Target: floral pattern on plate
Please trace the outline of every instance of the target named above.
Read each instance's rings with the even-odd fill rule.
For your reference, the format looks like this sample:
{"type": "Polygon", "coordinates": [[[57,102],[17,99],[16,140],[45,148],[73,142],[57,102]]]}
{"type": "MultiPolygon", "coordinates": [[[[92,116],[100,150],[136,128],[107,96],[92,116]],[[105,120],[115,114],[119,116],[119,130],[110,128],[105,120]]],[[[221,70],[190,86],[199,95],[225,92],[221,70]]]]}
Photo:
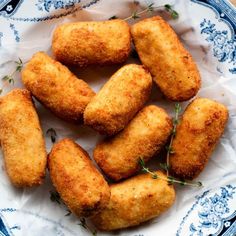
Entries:
{"type": "Polygon", "coordinates": [[[236,203],[236,186],[231,185],[227,185],[214,192],[208,191],[204,192],[201,196],[196,197],[196,201],[183,219],[178,230],[176,234],[178,236],[186,235],[193,236],[217,235],[232,236],[232,232],[236,233],[236,211],[234,207],[236,203]]]}

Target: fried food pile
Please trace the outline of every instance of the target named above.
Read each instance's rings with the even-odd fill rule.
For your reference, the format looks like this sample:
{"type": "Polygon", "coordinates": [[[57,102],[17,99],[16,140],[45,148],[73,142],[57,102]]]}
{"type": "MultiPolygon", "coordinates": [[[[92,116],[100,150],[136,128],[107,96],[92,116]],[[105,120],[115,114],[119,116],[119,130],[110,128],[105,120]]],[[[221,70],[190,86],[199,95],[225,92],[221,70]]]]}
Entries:
{"type": "MultiPolygon", "coordinates": [[[[169,181],[169,174],[159,170],[154,172],[155,178],[148,173],[138,174],[141,168],[139,161],[141,157],[144,164],[161,152],[173,134],[173,122],[166,110],[153,104],[147,106],[153,85],[157,85],[168,101],[186,101],[194,97],[200,88],[201,78],[195,62],[190,54],[184,47],[169,24],[160,17],[157,16],[142,20],[130,27],[124,20],[112,20],[101,22],[79,22],[60,25],[54,31],[52,43],[53,59],[44,52],[35,53],[22,71],[22,80],[26,89],[15,89],[0,98],[0,141],[4,156],[6,169],[12,184],[17,187],[30,187],[42,184],[47,164],[54,187],[69,210],[79,217],[89,217],[98,229],[108,231],[134,226],[158,216],[169,209],[175,202],[175,188],[169,181]],[[32,96],[57,116],[65,121],[89,126],[101,134],[106,135],[105,139],[98,143],[94,149],[93,158],[105,176],[99,172],[86,151],[78,144],[68,138],[60,140],[54,145],[47,157],[43,135],[36,109],[32,100],[32,96]],[[121,66],[96,94],[85,81],[79,78],[68,69],[69,65],[77,66],[82,70],[85,66],[122,64],[127,60],[131,50],[131,38],[143,65],[131,64],[121,66]],[[108,178],[116,183],[109,184],[104,176],[108,178]]],[[[228,118],[228,110],[224,105],[207,98],[194,98],[184,112],[177,127],[173,140],[174,152],[170,152],[170,175],[183,179],[194,179],[203,171],[223,132],[228,118]]]]}

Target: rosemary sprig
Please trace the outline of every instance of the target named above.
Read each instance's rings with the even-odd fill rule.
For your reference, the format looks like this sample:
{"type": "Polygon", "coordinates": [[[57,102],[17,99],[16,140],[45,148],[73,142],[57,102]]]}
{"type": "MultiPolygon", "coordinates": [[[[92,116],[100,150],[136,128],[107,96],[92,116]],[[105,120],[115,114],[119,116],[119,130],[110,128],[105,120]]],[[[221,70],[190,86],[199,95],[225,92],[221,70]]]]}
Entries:
{"type": "Polygon", "coordinates": [[[139,160],[140,167],[141,165],[141,170],[145,173],[146,173],[150,174],[153,179],[161,179],[167,181],[172,184],[175,183],[179,184],[183,186],[186,186],[199,187],[203,186],[201,182],[193,182],[182,180],[180,180],[172,176],[170,176],[164,177],[160,176],[154,172],[150,171],[149,168],[146,167],[145,164],[144,160],[141,157],[139,160]]]}
{"type": "Polygon", "coordinates": [[[53,143],[57,142],[56,141],[57,135],[56,131],[52,128],[49,128],[46,132],[46,134],[50,136],[52,144],[53,143]]]}
{"type": "Polygon", "coordinates": [[[173,145],[172,147],[174,138],[176,136],[176,132],[177,126],[179,123],[179,116],[181,111],[181,107],[179,103],[176,103],[175,106],[175,115],[173,119],[173,128],[171,136],[169,145],[167,146],[166,147],[167,151],[166,164],[166,168],[167,176],[169,176],[170,160],[169,162],[170,156],[170,154],[174,154],[173,145]]]}
{"type": "Polygon", "coordinates": [[[88,226],[85,218],[81,218],[80,221],[81,222],[77,224],[83,227],[83,228],[87,230],[94,236],[98,235],[97,234],[97,231],[92,229],[88,226]]]}
{"type": "MultiPolygon", "coordinates": [[[[169,12],[171,16],[173,19],[177,19],[179,16],[179,15],[174,9],[173,11],[173,6],[172,6],[168,4],[167,4],[163,6],[156,7],[155,8],[154,3],[149,3],[144,10],[138,12],[136,9],[132,14],[130,14],[132,15],[124,19],[126,21],[132,19],[134,19],[141,18],[139,17],[145,13],[152,12],[159,9],[164,9],[168,12],[169,12]]],[[[116,16],[112,16],[114,17],[118,18],[116,16]]],[[[115,18],[111,18],[113,19],[115,18]]]]}

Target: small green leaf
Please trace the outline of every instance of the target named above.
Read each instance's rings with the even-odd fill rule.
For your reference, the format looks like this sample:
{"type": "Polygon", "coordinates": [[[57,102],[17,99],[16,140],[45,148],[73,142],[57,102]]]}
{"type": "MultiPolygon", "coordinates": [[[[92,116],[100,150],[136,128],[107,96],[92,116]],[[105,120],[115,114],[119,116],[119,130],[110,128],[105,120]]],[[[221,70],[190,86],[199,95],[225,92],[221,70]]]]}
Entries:
{"type": "Polygon", "coordinates": [[[22,58],[18,58],[18,61],[14,61],[15,63],[19,65],[23,65],[23,63],[21,59],[22,58]]]}
{"type": "Polygon", "coordinates": [[[179,15],[174,9],[172,13],[171,12],[171,17],[174,19],[178,19],[179,17],[179,15]]]}
{"type": "Polygon", "coordinates": [[[170,13],[170,14],[173,19],[177,19],[179,16],[179,14],[174,10],[173,9],[171,5],[167,4],[165,5],[164,6],[166,11],[170,13]]]}
{"type": "Polygon", "coordinates": [[[11,78],[8,80],[9,84],[13,84],[14,86],[14,80],[15,79],[11,78]]]}
{"type": "Polygon", "coordinates": [[[23,68],[22,65],[18,65],[16,68],[17,73],[18,72],[21,72],[22,68],[23,68]]]}
{"type": "Polygon", "coordinates": [[[119,18],[115,15],[111,17],[107,20],[117,19],[119,18]]]}
{"type": "Polygon", "coordinates": [[[174,118],[173,123],[174,125],[178,125],[179,124],[179,120],[174,118]]]}
{"type": "Polygon", "coordinates": [[[19,59],[19,63],[22,64],[24,63],[22,61],[21,58],[17,58],[19,59]]]}
{"type": "Polygon", "coordinates": [[[169,170],[169,166],[165,163],[160,163],[160,166],[163,170],[168,171],[169,170]]]}
{"type": "Polygon", "coordinates": [[[150,3],[147,7],[147,9],[149,12],[153,12],[154,10],[154,3],[150,3]]]}
{"type": "Polygon", "coordinates": [[[142,168],[145,167],[145,163],[143,159],[144,158],[139,158],[139,163],[142,168]]]}
{"type": "Polygon", "coordinates": [[[180,185],[185,186],[186,184],[186,182],[184,181],[180,181],[180,185]]]}
{"type": "Polygon", "coordinates": [[[67,211],[67,215],[66,213],[65,216],[69,216],[73,213],[68,209],[67,211]]]}
{"type": "Polygon", "coordinates": [[[87,226],[85,218],[81,218],[80,221],[81,222],[77,224],[81,226],[86,229],[87,229],[87,226]]]}
{"type": "Polygon", "coordinates": [[[59,193],[55,191],[50,191],[50,200],[53,202],[57,202],[55,203],[61,204],[61,199],[59,193]]]}
{"type": "Polygon", "coordinates": [[[57,135],[56,131],[52,128],[49,128],[46,132],[47,135],[50,135],[51,141],[53,143],[57,142],[56,141],[57,135]]]}
{"type": "Polygon", "coordinates": [[[171,10],[172,9],[171,5],[167,4],[164,5],[164,6],[167,11],[171,10]]]}
{"type": "Polygon", "coordinates": [[[198,187],[202,187],[203,186],[202,182],[198,181],[200,182],[197,182],[198,187]]]}
{"type": "Polygon", "coordinates": [[[139,16],[137,11],[133,12],[133,13],[131,17],[134,19],[140,18],[140,16],[139,16]]]}
{"type": "Polygon", "coordinates": [[[181,109],[181,107],[179,103],[176,103],[175,106],[175,111],[176,113],[180,113],[181,109]]]}
{"type": "Polygon", "coordinates": [[[156,173],[153,173],[152,176],[153,179],[157,179],[158,177],[156,173]]]}
{"type": "Polygon", "coordinates": [[[10,79],[11,77],[8,75],[4,75],[6,76],[2,77],[2,80],[6,81],[10,79]]]}
{"type": "Polygon", "coordinates": [[[169,184],[173,184],[175,179],[173,178],[175,177],[169,176],[167,177],[168,181],[169,184]]]}

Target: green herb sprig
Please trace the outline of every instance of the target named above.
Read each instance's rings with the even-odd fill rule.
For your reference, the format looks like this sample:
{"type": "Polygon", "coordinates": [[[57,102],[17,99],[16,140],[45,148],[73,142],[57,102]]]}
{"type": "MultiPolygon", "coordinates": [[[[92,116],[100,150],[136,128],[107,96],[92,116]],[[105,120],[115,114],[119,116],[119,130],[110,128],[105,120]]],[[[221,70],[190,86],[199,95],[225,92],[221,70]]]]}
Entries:
{"type": "Polygon", "coordinates": [[[150,170],[145,165],[145,163],[143,159],[141,157],[139,160],[140,167],[141,165],[141,170],[145,173],[146,173],[150,174],[153,179],[161,179],[167,181],[171,184],[177,183],[178,184],[184,186],[199,187],[203,186],[201,182],[193,182],[182,180],[180,180],[172,176],[163,177],[158,175],[158,174],[150,170]]]}
{"type": "Polygon", "coordinates": [[[57,138],[57,134],[55,130],[56,129],[50,128],[46,131],[46,133],[49,137],[50,136],[52,144],[53,143],[55,143],[57,138]]]}
{"type": "MultiPolygon", "coordinates": [[[[177,12],[174,10],[172,5],[168,4],[166,4],[162,6],[155,7],[154,4],[155,3],[151,3],[147,4],[146,8],[141,11],[136,10],[128,17],[123,20],[127,21],[131,19],[135,19],[139,18],[145,13],[151,13],[155,11],[156,10],[163,9],[167,11],[173,19],[177,19],[179,16],[178,12],[177,12]]],[[[115,16],[110,17],[109,20],[113,19],[117,19],[118,17],[114,15],[115,16]]]]}
{"type": "Polygon", "coordinates": [[[171,17],[174,19],[178,19],[179,15],[178,12],[175,11],[171,5],[167,4],[165,5],[164,6],[166,11],[170,13],[171,17]]]}
{"type": "Polygon", "coordinates": [[[181,107],[179,103],[176,103],[175,106],[174,111],[175,109],[175,114],[173,120],[173,127],[170,139],[169,145],[167,147],[166,145],[167,154],[166,161],[166,165],[164,169],[166,169],[167,175],[168,177],[169,175],[170,162],[169,158],[170,160],[170,155],[173,154],[174,154],[173,145],[173,141],[176,135],[176,132],[177,126],[179,123],[179,116],[181,111],[181,107]]]}
{"type": "MultiPolygon", "coordinates": [[[[51,201],[56,203],[60,205],[63,204],[65,205],[60,196],[58,192],[56,191],[50,191],[50,199],[51,201]]],[[[97,231],[92,229],[88,226],[85,218],[80,218],[80,222],[77,224],[83,227],[84,229],[88,230],[91,234],[91,235],[95,236],[97,235],[97,231]]],[[[72,214],[71,210],[67,209],[67,214],[66,212],[65,216],[70,216],[72,214]]]]}
{"type": "Polygon", "coordinates": [[[94,236],[98,235],[97,234],[97,231],[92,229],[88,226],[85,218],[81,218],[80,221],[81,222],[77,224],[83,227],[83,228],[87,230],[94,236]]]}
{"type": "Polygon", "coordinates": [[[17,72],[21,72],[21,70],[22,70],[25,63],[22,63],[24,62],[20,59],[22,58],[18,58],[18,61],[14,61],[14,62],[16,65],[16,67],[14,71],[8,75],[3,76],[2,79],[4,82],[4,84],[2,88],[0,88],[0,95],[3,91],[3,88],[7,85],[5,84],[10,84],[14,85],[15,82],[14,77],[17,72]]]}

